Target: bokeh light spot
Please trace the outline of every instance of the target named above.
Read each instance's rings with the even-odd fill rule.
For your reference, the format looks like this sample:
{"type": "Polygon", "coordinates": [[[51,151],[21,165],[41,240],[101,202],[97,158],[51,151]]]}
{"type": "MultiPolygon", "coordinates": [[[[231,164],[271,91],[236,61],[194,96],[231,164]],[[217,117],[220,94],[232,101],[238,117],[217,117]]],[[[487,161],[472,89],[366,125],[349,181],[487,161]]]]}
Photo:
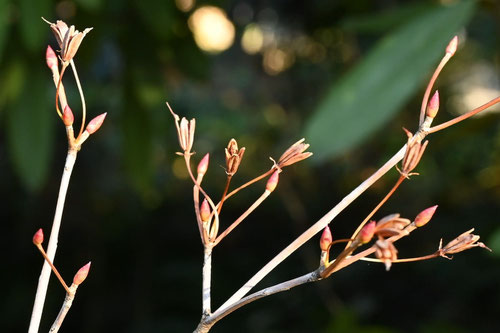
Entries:
{"type": "Polygon", "coordinates": [[[262,30],[258,24],[249,24],[245,29],[242,36],[241,45],[244,51],[249,54],[255,54],[259,52],[262,48],[264,43],[264,35],[262,30]]]}
{"type": "Polygon", "coordinates": [[[189,27],[193,33],[195,41],[198,47],[203,50],[210,53],[219,53],[229,48],[233,44],[235,35],[235,29],[233,24],[227,17],[226,13],[220,8],[212,6],[204,6],[195,10],[188,20],[189,27]]]}

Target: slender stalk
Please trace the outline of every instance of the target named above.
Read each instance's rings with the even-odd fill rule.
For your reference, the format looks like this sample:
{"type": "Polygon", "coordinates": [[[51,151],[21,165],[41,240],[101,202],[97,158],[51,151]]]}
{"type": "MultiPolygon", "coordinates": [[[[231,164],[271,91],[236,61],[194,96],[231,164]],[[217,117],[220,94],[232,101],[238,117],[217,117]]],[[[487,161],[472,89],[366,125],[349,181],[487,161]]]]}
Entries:
{"type": "Polygon", "coordinates": [[[63,322],[72,305],[75,296],[76,290],[79,287],[73,283],[70,288],[70,292],[66,294],[65,299],[59,313],[49,331],[49,333],[57,333],[63,322]]]}
{"type": "MultiPolygon", "coordinates": [[[[387,194],[379,203],[361,223],[352,235],[351,238],[354,239],[363,227],[369,220],[385,203],[390,198],[400,185],[406,178],[402,175],[400,175],[400,176],[396,183],[393,187],[387,194]]],[[[346,245],[346,249],[351,245],[352,241],[351,241],[346,245]]]]}
{"type": "MultiPolygon", "coordinates": [[[[403,263],[420,261],[432,259],[440,256],[438,251],[434,253],[429,255],[417,257],[410,258],[406,258],[394,260],[391,261],[391,263],[403,263]]],[[[358,259],[363,261],[374,262],[383,263],[383,261],[379,259],[375,258],[371,258],[366,257],[358,259]]]]}
{"type": "Polygon", "coordinates": [[[203,316],[207,316],[211,314],[211,273],[212,251],[212,246],[209,244],[204,247],[204,257],[202,273],[202,302],[203,316]]]}
{"type": "Polygon", "coordinates": [[[55,100],[56,110],[60,118],[62,118],[62,113],[60,109],[59,108],[59,93],[62,83],[62,78],[67,67],[67,63],[63,63],[59,77],[56,88],[56,95],[55,100]]]}
{"type": "Polygon", "coordinates": [[[500,102],[500,95],[492,100],[482,105],[477,108],[470,111],[455,118],[444,123],[431,127],[428,131],[428,133],[433,133],[441,130],[453,125],[470,117],[496,104],[500,102]]]}
{"type": "Polygon", "coordinates": [[[270,175],[276,170],[274,166],[271,169],[257,177],[240,186],[232,191],[228,194],[226,195],[225,199],[227,199],[235,194],[241,190],[264,178],[265,178],[270,175]]]}
{"type": "Polygon", "coordinates": [[[54,265],[52,263],[49,258],[48,258],[46,253],[41,245],[37,245],[37,247],[46,261],[47,261],[51,268],[53,272],[56,276],[68,294],[72,293],[71,292],[69,288],[54,265]]]}
{"type": "MultiPolygon", "coordinates": [[[[51,232],[47,248],[47,255],[51,262],[54,262],[54,259],[57,248],[58,238],[67,190],[68,188],[71,175],[77,155],[77,150],[69,148],[61,181],[51,232]]],[[[40,275],[36,294],[28,333],[37,333],[39,328],[41,318],[51,271],[50,265],[45,261],[40,275]]]]}
{"type": "Polygon", "coordinates": [[[217,205],[218,209],[217,210],[218,214],[220,214],[222,207],[223,204],[227,194],[232,177],[228,175],[224,191],[220,200],[219,204],[217,205]]]}
{"type": "MultiPolygon", "coordinates": [[[[377,171],[363,182],[313,225],[291,243],[270,261],[265,265],[248,281],[221,306],[217,311],[224,310],[239,300],[244,296],[271,271],[295,251],[331,222],[335,217],[347,207],[357,198],[380,178],[396,165],[404,156],[406,149],[406,144],[400,150],[377,171]]],[[[417,137],[426,136],[423,132],[413,137],[417,137]]]]}
{"type": "Polygon", "coordinates": [[[234,229],[250,214],[269,196],[271,192],[267,190],[265,190],[263,194],[235,221],[222,233],[218,236],[214,242],[214,246],[216,245],[234,229]]]}
{"type": "Polygon", "coordinates": [[[427,104],[429,99],[430,93],[435,82],[441,71],[446,64],[452,56],[451,54],[447,53],[446,53],[437,67],[432,76],[426,88],[426,90],[423,97],[421,106],[419,122],[420,126],[423,123],[425,116],[427,104]]]}
{"type": "Polygon", "coordinates": [[[78,74],[73,59],[71,59],[70,62],[71,66],[75,79],[80,96],[81,100],[82,108],[82,120],[80,130],[78,136],[79,137],[83,132],[85,126],[86,116],[86,105],[82,87],[81,86],[78,74]]]}

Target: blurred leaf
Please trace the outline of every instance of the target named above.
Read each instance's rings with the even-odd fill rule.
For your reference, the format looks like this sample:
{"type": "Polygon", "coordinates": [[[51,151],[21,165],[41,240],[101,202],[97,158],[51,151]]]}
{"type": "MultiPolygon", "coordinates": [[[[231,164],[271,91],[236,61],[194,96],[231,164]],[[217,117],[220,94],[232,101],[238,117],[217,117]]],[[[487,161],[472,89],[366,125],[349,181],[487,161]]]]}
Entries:
{"type": "Polygon", "coordinates": [[[102,0],[76,0],[75,2],[82,6],[84,8],[88,10],[96,10],[100,8],[102,4],[102,0]]]}
{"type": "Polygon", "coordinates": [[[498,228],[498,229],[494,231],[492,235],[490,236],[488,241],[486,245],[493,251],[492,254],[498,257],[499,255],[500,257],[500,228],[498,228]]]}
{"type": "Polygon", "coordinates": [[[367,15],[352,16],[342,21],[340,25],[344,29],[364,33],[373,34],[382,33],[397,26],[401,25],[423,14],[433,7],[429,2],[413,2],[413,3],[401,5],[391,9],[378,13],[371,13],[367,15]]]}
{"type": "Polygon", "coordinates": [[[53,144],[53,133],[54,125],[58,120],[55,111],[51,110],[49,101],[52,101],[48,92],[47,80],[40,73],[34,72],[30,72],[30,80],[26,80],[20,97],[16,105],[10,109],[7,115],[7,137],[9,148],[9,153],[13,162],[15,171],[21,179],[25,186],[31,191],[35,191],[39,190],[46,180],[53,144]]]}
{"type": "Polygon", "coordinates": [[[20,14],[21,16],[19,20],[21,33],[24,43],[30,51],[35,51],[41,47],[45,41],[50,30],[45,22],[42,21],[41,17],[44,17],[50,21],[52,21],[53,13],[53,0],[38,0],[34,1],[30,0],[20,0],[20,14]]]}
{"type": "Polygon", "coordinates": [[[13,61],[4,68],[3,71],[2,79],[0,82],[0,107],[6,103],[10,101],[16,100],[21,91],[24,83],[25,77],[25,65],[19,61],[13,61]]]}
{"type": "Polygon", "coordinates": [[[9,9],[9,5],[8,0],[0,0],[0,60],[2,59],[3,51],[7,36],[8,29],[9,9]]]}
{"type": "Polygon", "coordinates": [[[151,184],[152,174],[152,154],[151,121],[148,113],[144,111],[144,108],[134,106],[129,104],[124,111],[123,125],[124,147],[124,156],[125,162],[129,176],[132,180],[133,185],[139,190],[143,192],[149,188],[151,184]]]}
{"type": "MultiPolygon", "coordinates": [[[[473,1],[463,1],[451,6],[436,7],[415,19],[381,40],[363,60],[332,87],[318,107],[306,126],[305,136],[314,148],[316,162],[340,154],[358,144],[370,134],[387,122],[420,86],[423,80],[429,78],[431,70],[444,53],[444,49],[450,39],[469,19],[475,8],[473,1]]],[[[415,110],[415,122],[418,118],[418,110],[415,110]]]]}

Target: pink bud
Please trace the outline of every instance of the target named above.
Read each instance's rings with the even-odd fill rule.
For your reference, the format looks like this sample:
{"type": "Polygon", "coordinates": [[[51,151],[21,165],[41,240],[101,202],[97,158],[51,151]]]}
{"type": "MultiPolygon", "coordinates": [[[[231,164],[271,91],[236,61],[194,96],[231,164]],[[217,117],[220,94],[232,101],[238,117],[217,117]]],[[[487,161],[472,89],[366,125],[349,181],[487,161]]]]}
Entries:
{"type": "Polygon", "coordinates": [[[206,172],[208,168],[209,162],[209,154],[207,153],[199,163],[197,169],[197,174],[200,175],[204,175],[206,172]]]}
{"type": "Polygon", "coordinates": [[[439,94],[437,90],[436,90],[435,94],[432,97],[428,103],[426,115],[431,118],[433,118],[436,116],[439,109],[439,94]]]}
{"type": "Polygon", "coordinates": [[[374,235],[376,224],[376,222],[374,221],[370,221],[369,223],[364,226],[360,232],[359,239],[362,244],[366,244],[366,243],[370,242],[374,235]]]}
{"type": "Polygon", "coordinates": [[[52,48],[48,45],[46,51],[46,62],[47,66],[51,69],[58,66],[58,60],[56,55],[52,48]]]}
{"type": "Polygon", "coordinates": [[[278,183],[279,179],[279,172],[277,171],[275,171],[269,178],[266,185],[266,190],[270,192],[274,191],[278,183]]]}
{"type": "Polygon", "coordinates": [[[42,231],[41,227],[35,234],[33,237],[33,243],[36,245],[41,245],[43,243],[44,239],[43,229],[42,231]]]}
{"type": "Polygon", "coordinates": [[[88,263],[78,270],[74,277],[73,282],[74,283],[72,284],[79,285],[87,278],[89,271],[91,263],[90,261],[89,263],[88,263]]]}
{"type": "Polygon", "coordinates": [[[434,214],[438,206],[439,205],[436,205],[431,207],[424,210],[417,215],[414,221],[415,226],[420,227],[424,226],[426,224],[430,221],[434,214]]]}
{"type": "Polygon", "coordinates": [[[74,121],[74,116],[72,112],[72,111],[68,105],[65,106],[62,116],[62,119],[65,126],[72,126],[72,125],[74,121]]]}
{"type": "Polygon", "coordinates": [[[328,251],[329,247],[332,242],[332,234],[330,229],[327,225],[324,229],[320,239],[320,247],[322,251],[328,251]]]}
{"type": "Polygon", "coordinates": [[[457,49],[458,43],[458,37],[456,36],[454,36],[446,48],[446,53],[450,54],[450,56],[453,56],[455,53],[457,49]]]}
{"type": "Polygon", "coordinates": [[[92,119],[88,124],[86,128],[86,131],[90,134],[92,134],[96,132],[101,126],[104,121],[105,117],[106,117],[107,113],[104,113],[92,119]]]}
{"type": "Polygon", "coordinates": [[[203,222],[207,222],[209,220],[211,212],[210,211],[210,207],[208,201],[205,199],[204,199],[201,205],[200,210],[200,217],[203,222]]]}

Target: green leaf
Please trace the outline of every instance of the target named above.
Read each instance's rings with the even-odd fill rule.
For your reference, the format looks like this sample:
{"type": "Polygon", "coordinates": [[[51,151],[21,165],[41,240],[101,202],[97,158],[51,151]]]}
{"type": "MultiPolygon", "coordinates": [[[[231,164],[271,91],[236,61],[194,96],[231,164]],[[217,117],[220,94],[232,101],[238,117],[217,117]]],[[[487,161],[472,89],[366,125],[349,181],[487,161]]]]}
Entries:
{"type": "Polygon", "coordinates": [[[44,17],[50,21],[53,11],[53,0],[38,0],[34,1],[30,0],[20,0],[20,14],[21,16],[19,20],[21,33],[24,43],[31,52],[41,48],[47,37],[47,35],[50,30],[45,22],[42,21],[41,17],[44,17]]]}
{"type": "Polygon", "coordinates": [[[490,247],[493,252],[491,253],[497,257],[500,256],[500,228],[496,229],[493,233],[489,238],[488,243],[487,241],[487,246],[490,247]]]}
{"type": "Polygon", "coordinates": [[[9,12],[9,1],[7,0],[0,0],[0,60],[1,60],[3,53],[5,43],[7,39],[8,33],[7,35],[8,29],[8,22],[10,13],[9,12]]]}
{"type": "Polygon", "coordinates": [[[50,106],[51,96],[48,90],[50,86],[44,76],[38,72],[30,72],[30,79],[26,81],[19,99],[16,105],[8,110],[7,117],[7,137],[9,149],[9,153],[16,172],[25,186],[31,191],[38,191],[44,184],[47,178],[50,159],[53,148],[53,134],[54,125],[58,120],[56,113],[50,106]]]}
{"type": "MultiPolygon", "coordinates": [[[[463,1],[449,6],[435,7],[406,24],[381,40],[367,56],[354,68],[330,88],[324,99],[306,125],[305,136],[312,145],[317,161],[338,155],[358,144],[393,117],[398,110],[430,76],[430,72],[444,54],[444,49],[453,35],[466,24],[474,11],[475,5],[474,1],[463,1]]],[[[418,117],[418,110],[415,110],[415,122],[418,117]]]]}

